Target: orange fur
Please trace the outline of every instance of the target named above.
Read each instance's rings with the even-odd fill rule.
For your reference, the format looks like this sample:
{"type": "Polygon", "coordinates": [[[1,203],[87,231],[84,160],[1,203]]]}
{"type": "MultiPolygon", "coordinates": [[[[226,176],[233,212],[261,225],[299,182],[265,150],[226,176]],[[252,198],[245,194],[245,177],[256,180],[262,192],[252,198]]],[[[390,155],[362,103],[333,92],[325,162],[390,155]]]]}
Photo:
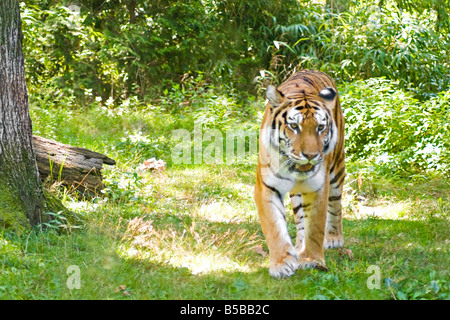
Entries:
{"type": "Polygon", "coordinates": [[[284,277],[291,276],[297,268],[310,267],[325,268],[324,249],[343,246],[341,203],[342,188],[345,174],[344,131],[344,120],[336,87],[331,78],[322,72],[311,70],[304,70],[296,73],[277,88],[269,87],[267,91],[268,102],[266,106],[260,133],[260,146],[255,189],[255,202],[257,206],[262,229],[268,243],[270,264],[269,273],[275,277],[284,277]],[[297,238],[294,246],[287,230],[284,202],[284,196],[289,192],[297,226],[297,238]]]}

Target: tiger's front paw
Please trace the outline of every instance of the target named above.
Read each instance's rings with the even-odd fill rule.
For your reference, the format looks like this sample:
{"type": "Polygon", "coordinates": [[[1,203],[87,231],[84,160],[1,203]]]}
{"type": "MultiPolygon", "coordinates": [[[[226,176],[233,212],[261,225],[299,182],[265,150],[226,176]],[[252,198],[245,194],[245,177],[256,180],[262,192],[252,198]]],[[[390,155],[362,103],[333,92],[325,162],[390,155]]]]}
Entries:
{"type": "Polygon", "coordinates": [[[289,255],[280,262],[271,264],[269,269],[269,273],[272,277],[277,278],[286,278],[292,276],[295,272],[298,266],[298,260],[297,256],[289,255]]]}

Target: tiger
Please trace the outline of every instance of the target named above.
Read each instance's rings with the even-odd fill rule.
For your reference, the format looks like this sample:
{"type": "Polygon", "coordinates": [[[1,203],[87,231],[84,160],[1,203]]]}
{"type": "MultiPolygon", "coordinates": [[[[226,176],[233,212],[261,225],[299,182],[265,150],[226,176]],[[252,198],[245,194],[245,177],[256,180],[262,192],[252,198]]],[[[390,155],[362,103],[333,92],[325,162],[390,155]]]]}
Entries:
{"type": "Polygon", "coordinates": [[[297,269],[310,268],[327,270],[324,255],[324,249],[343,247],[344,241],[342,227],[342,213],[341,200],[345,176],[344,119],[336,86],[333,80],[325,73],[314,70],[302,70],[295,73],[277,88],[270,84],[266,90],[267,101],[260,130],[258,158],[254,196],[261,226],[269,251],[269,274],[275,278],[291,277],[297,269]],[[296,227],[296,241],[294,246],[288,231],[284,202],[285,194],[289,194],[296,227]]]}

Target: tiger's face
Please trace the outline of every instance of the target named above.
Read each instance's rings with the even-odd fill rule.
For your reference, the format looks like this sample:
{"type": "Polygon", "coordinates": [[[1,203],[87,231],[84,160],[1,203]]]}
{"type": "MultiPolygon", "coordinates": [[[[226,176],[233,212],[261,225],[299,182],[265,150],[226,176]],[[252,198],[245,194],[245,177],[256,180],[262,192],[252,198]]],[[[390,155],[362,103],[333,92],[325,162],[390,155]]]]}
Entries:
{"type": "Polygon", "coordinates": [[[275,132],[273,139],[278,146],[280,154],[286,158],[291,171],[310,172],[315,166],[323,161],[325,156],[334,148],[337,138],[337,131],[331,114],[337,93],[332,87],[327,87],[320,91],[319,95],[305,93],[292,97],[285,97],[273,86],[268,88],[267,94],[272,110],[272,128],[275,132]]]}

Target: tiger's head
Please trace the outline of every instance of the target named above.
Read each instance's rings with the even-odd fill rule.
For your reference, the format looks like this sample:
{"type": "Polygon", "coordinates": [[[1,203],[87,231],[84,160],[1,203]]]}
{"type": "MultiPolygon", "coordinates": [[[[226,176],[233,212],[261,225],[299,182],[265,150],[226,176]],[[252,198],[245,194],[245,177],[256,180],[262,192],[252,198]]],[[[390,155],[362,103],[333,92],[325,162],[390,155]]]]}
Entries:
{"type": "Polygon", "coordinates": [[[336,104],[337,94],[336,90],[332,87],[325,87],[319,92],[312,90],[301,90],[285,96],[282,92],[278,90],[273,86],[269,86],[266,93],[271,111],[271,128],[272,130],[271,145],[278,148],[280,155],[286,157],[290,172],[291,171],[309,172],[318,164],[322,162],[327,154],[334,149],[337,139],[337,132],[336,125],[333,119],[333,110],[336,104]]]}

